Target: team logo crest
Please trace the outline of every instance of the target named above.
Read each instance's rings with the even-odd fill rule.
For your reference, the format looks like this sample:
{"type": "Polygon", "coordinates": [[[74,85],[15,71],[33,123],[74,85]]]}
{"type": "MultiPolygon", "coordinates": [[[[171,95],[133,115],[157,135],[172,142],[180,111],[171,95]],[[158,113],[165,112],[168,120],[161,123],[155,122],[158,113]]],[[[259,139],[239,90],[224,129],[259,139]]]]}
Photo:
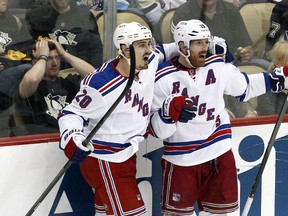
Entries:
{"type": "Polygon", "coordinates": [[[138,201],[142,200],[141,194],[137,194],[137,199],[138,201]]]}
{"type": "Polygon", "coordinates": [[[179,202],[181,198],[181,194],[177,193],[173,193],[173,195],[172,200],[176,202],[179,202]]]}
{"type": "Polygon", "coordinates": [[[12,41],[12,40],[8,35],[8,33],[5,33],[0,31],[0,54],[4,53],[7,45],[11,43],[12,41]]]}

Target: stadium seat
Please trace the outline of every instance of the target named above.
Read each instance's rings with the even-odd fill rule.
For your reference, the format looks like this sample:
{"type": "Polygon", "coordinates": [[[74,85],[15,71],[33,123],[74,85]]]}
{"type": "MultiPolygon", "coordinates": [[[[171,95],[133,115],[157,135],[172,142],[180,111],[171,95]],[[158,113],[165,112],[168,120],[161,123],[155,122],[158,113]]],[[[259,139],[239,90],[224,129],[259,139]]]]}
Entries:
{"type": "Polygon", "coordinates": [[[239,10],[241,15],[243,19],[248,32],[251,39],[255,48],[255,56],[262,58],[265,48],[265,38],[267,33],[268,33],[270,25],[270,18],[272,11],[272,10],[275,5],[274,3],[264,2],[266,3],[249,3],[247,2],[242,4],[239,10]]]}
{"type": "Polygon", "coordinates": [[[70,74],[80,74],[73,68],[66,68],[68,69],[64,69],[60,70],[59,74],[57,75],[60,77],[65,78],[70,74]]]}
{"type": "Polygon", "coordinates": [[[9,8],[9,12],[13,15],[17,16],[21,21],[24,21],[25,20],[25,16],[28,10],[29,9],[23,8],[9,8]]]}
{"type": "Polygon", "coordinates": [[[175,9],[173,8],[164,12],[161,17],[159,21],[159,25],[161,33],[161,42],[164,43],[169,43],[173,41],[171,31],[171,22],[173,15],[175,11],[175,9]]]}

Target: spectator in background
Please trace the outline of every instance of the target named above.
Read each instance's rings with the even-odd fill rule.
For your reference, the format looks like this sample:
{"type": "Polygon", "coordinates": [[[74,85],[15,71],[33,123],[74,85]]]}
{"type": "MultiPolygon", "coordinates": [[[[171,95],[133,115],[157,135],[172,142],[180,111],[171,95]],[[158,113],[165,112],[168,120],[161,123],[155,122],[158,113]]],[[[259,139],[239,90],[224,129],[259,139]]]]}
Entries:
{"type": "Polygon", "coordinates": [[[198,19],[204,22],[209,28],[212,34],[224,38],[228,44],[230,49],[232,53],[236,53],[240,60],[245,61],[251,60],[254,55],[254,50],[252,46],[252,42],[250,38],[246,28],[243,20],[237,7],[230,3],[223,0],[196,0],[192,1],[188,1],[177,8],[174,14],[172,21],[171,27],[172,33],[177,23],[183,20],[198,19]]]}
{"type": "MultiPolygon", "coordinates": [[[[287,90],[284,91],[286,92],[282,92],[278,94],[270,93],[263,95],[259,96],[257,100],[257,109],[256,109],[259,115],[263,116],[264,115],[270,115],[279,114],[281,110],[282,106],[286,99],[287,90]]],[[[280,41],[276,42],[271,51],[270,54],[269,59],[270,57],[272,62],[271,65],[268,71],[271,72],[277,67],[280,67],[288,64],[288,41],[284,40],[286,41],[280,41]]],[[[288,110],[285,112],[288,113],[288,110]]]]}
{"type": "Polygon", "coordinates": [[[6,54],[9,47],[14,45],[21,41],[21,40],[22,32],[21,34],[22,27],[22,23],[20,19],[16,16],[10,13],[7,4],[8,6],[8,0],[0,0],[0,71],[8,67],[10,67],[9,66],[2,57],[6,54]]]}
{"type": "Polygon", "coordinates": [[[11,43],[15,43],[18,42],[19,38],[19,32],[22,28],[22,23],[20,19],[16,16],[10,13],[8,7],[8,0],[0,0],[0,28],[1,32],[9,34],[8,35],[8,37],[10,37],[12,41],[11,42],[11,43]]]}
{"type": "MultiPolygon", "coordinates": [[[[94,16],[86,5],[80,5],[78,6],[74,0],[51,0],[43,2],[41,1],[34,2],[32,9],[25,15],[29,30],[34,40],[41,36],[49,37],[58,41],[72,54],[86,61],[95,67],[101,66],[102,62],[103,48],[99,33],[97,24],[94,16]]],[[[67,65],[63,67],[71,67],[67,65]]]]}
{"type": "MultiPolygon", "coordinates": [[[[86,5],[90,8],[90,10],[94,15],[95,17],[99,12],[103,11],[104,7],[104,0],[76,0],[78,6],[79,5],[83,4],[86,5]]],[[[129,1],[123,0],[117,0],[117,10],[125,10],[131,7],[129,1]]]]}
{"type": "Polygon", "coordinates": [[[17,87],[17,85],[23,74],[23,71],[30,67],[30,64],[21,65],[22,61],[15,61],[15,56],[8,55],[8,51],[11,51],[11,49],[17,49],[18,42],[21,42],[23,34],[22,33],[23,28],[22,27],[23,25],[19,17],[12,14],[8,7],[8,3],[12,3],[13,0],[0,0],[0,84],[0,113],[10,107],[11,103],[12,96],[14,91],[17,87]]]}
{"type": "Polygon", "coordinates": [[[59,113],[67,104],[71,102],[79,89],[81,79],[87,74],[96,70],[93,66],[81,59],[65,51],[59,42],[44,39],[37,42],[33,48],[33,54],[32,67],[26,72],[19,85],[19,88],[14,97],[14,101],[17,108],[14,117],[20,117],[22,122],[16,122],[18,118],[14,118],[11,126],[15,126],[14,131],[15,135],[22,134],[20,135],[28,134],[43,133],[58,132],[58,127],[57,118],[59,113]],[[65,78],[58,76],[60,71],[61,58],[68,62],[80,74],[70,74],[65,78]]]}
{"type": "Polygon", "coordinates": [[[159,21],[161,17],[164,12],[161,7],[161,5],[158,1],[152,0],[134,0],[130,1],[133,2],[135,7],[139,9],[143,12],[145,17],[148,21],[148,22],[151,27],[153,34],[154,37],[157,42],[161,42],[161,34],[159,26],[159,21]]]}
{"type": "MultiPolygon", "coordinates": [[[[165,11],[166,11],[173,8],[177,8],[184,3],[188,1],[186,0],[155,0],[155,2],[159,2],[161,4],[161,8],[165,11]]],[[[240,0],[224,0],[231,3],[232,3],[237,7],[241,6],[240,5],[240,0]]]]}
{"type": "Polygon", "coordinates": [[[283,0],[283,1],[274,2],[275,4],[274,9],[273,7],[272,13],[270,19],[270,27],[269,31],[266,36],[266,42],[265,53],[264,57],[269,60],[271,60],[270,57],[269,53],[271,50],[273,46],[277,41],[286,40],[288,39],[288,2],[287,0],[283,0]]]}
{"type": "Polygon", "coordinates": [[[36,2],[34,1],[39,1],[37,0],[11,0],[9,3],[9,8],[19,8],[26,9],[31,7],[31,3],[36,2]]]}
{"type": "Polygon", "coordinates": [[[30,69],[31,68],[31,64],[27,63],[23,64],[7,68],[0,72],[0,113],[1,113],[6,110],[12,105],[12,101],[13,95],[18,88],[18,86],[20,82],[26,71],[30,69]]]}
{"type": "MultiPolygon", "coordinates": [[[[153,34],[157,41],[162,42],[161,39],[161,33],[159,29],[159,22],[161,18],[161,17],[167,10],[174,9],[178,8],[181,5],[187,2],[187,0],[132,0],[129,2],[134,2],[134,6],[135,6],[143,11],[151,26],[152,26],[153,34]]],[[[236,7],[240,6],[240,4],[239,0],[225,0],[225,1],[233,3],[236,7]]]]}

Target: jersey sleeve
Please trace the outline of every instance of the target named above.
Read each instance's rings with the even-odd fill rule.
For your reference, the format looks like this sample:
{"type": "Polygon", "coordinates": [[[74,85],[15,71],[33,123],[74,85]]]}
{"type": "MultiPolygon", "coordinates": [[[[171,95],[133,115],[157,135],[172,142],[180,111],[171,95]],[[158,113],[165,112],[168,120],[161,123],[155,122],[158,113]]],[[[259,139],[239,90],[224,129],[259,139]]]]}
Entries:
{"type": "Polygon", "coordinates": [[[178,54],[176,43],[169,43],[167,44],[161,44],[156,46],[155,51],[156,52],[158,56],[158,60],[160,64],[170,59],[178,54]]]}
{"type": "Polygon", "coordinates": [[[83,131],[84,126],[88,124],[90,118],[96,119],[100,119],[104,114],[107,109],[106,103],[100,93],[95,89],[85,85],[83,85],[71,103],[64,108],[61,115],[58,119],[60,133],[61,137],[60,144],[60,148],[64,148],[69,140],[73,133],[79,131],[83,131]]]}
{"type": "Polygon", "coordinates": [[[165,83],[165,79],[159,79],[155,84],[154,94],[153,101],[151,109],[151,114],[152,112],[150,119],[149,127],[153,135],[154,136],[161,139],[164,139],[171,136],[176,130],[176,125],[177,123],[164,119],[161,115],[162,107],[164,100],[169,96],[170,92],[168,87],[165,83]]]}
{"type": "Polygon", "coordinates": [[[227,80],[225,81],[226,85],[224,93],[235,97],[240,101],[247,101],[251,98],[256,97],[270,91],[269,88],[271,89],[268,74],[264,72],[262,73],[252,74],[248,74],[244,72],[240,72],[240,70],[236,67],[231,64],[226,64],[227,68],[228,67],[226,71],[227,71],[231,72],[226,75],[227,80]]]}
{"type": "Polygon", "coordinates": [[[79,131],[83,131],[83,120],[80,116],[71,114],[66,114],[68,115],[61,116],[58,121],[60,132],[60,142],[59,144],[61,149],[64,149],[72,136],[75,132],[79,131]]]}

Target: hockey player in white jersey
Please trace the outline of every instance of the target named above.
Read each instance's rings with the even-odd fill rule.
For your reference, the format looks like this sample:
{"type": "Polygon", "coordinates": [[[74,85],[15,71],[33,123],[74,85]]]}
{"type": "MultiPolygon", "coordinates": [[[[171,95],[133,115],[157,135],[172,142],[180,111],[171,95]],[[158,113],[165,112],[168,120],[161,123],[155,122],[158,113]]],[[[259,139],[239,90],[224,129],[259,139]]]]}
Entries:
{"type": "Polygon", "coordinates": [[[150,125],[153,135],[164,140],[164,151],[161,163],[163,175],[162,211],[164,215],[194,215],[194,204],[198,201],[200,216],[217,215],[223,216],[235,211],[238,207],[237,175],[234,157],[231,148],[231,127],[228,113],[225,108],[223,94],[235,96],[239,101],[246,101],[251,98],[269,92],[279,92],[285,88],[285,78],[288,74],[287,66],[275,69],[271,74],[265,72],[251,75],[240,72],[238,68],[229,63],[224,63],[221,55],[207,55],[208,43],[211,38],[209,29],[204,23],[198,20],[180,21],[174,30],[174,38],[179,50],[180,55],[160,65],[156,74],[155,95],[152,105],[152,114],[150,120],[150,125]],[[186,123],[182,121],[180,112],[186,100],[192,100],[197,110],[194,118],[186,123]]]}
{"type": "Polygon", "coordinates": [[[59,124],[61,136],[60,146],[64,151],[65,155],[71,160],[80,164],[81,172],[89,184],[95,191],[95,201],[96,215],[143,215],[147,212],[136,182],[136,153],[139,143],[144,140],[144,135],[148,126],[149,114],[153,98],[154,85],[155,75],[159,62],[163,61],[165,55],[168,59],[177,54],[177,50],[174,43],[158,46],[156,51],[152,51],[153,40],[152,35],[150,30],[136,22],[120,24],[115,30],[114,35],[114,43],[119,52],[119,56],[111,61],[105,63],[94,72],[86,76],[82,82],[80,90],[73,101],[63,110],[62,115],[59,119],[59,124]],[[130,60],[129,45],[133,44],[136,60],[136,76],[131,88],[92,139],[90,144],[86,147],[82,145],[83,141],[119,96],[123,90],[129,77],[130,65],[130,60]]]}

